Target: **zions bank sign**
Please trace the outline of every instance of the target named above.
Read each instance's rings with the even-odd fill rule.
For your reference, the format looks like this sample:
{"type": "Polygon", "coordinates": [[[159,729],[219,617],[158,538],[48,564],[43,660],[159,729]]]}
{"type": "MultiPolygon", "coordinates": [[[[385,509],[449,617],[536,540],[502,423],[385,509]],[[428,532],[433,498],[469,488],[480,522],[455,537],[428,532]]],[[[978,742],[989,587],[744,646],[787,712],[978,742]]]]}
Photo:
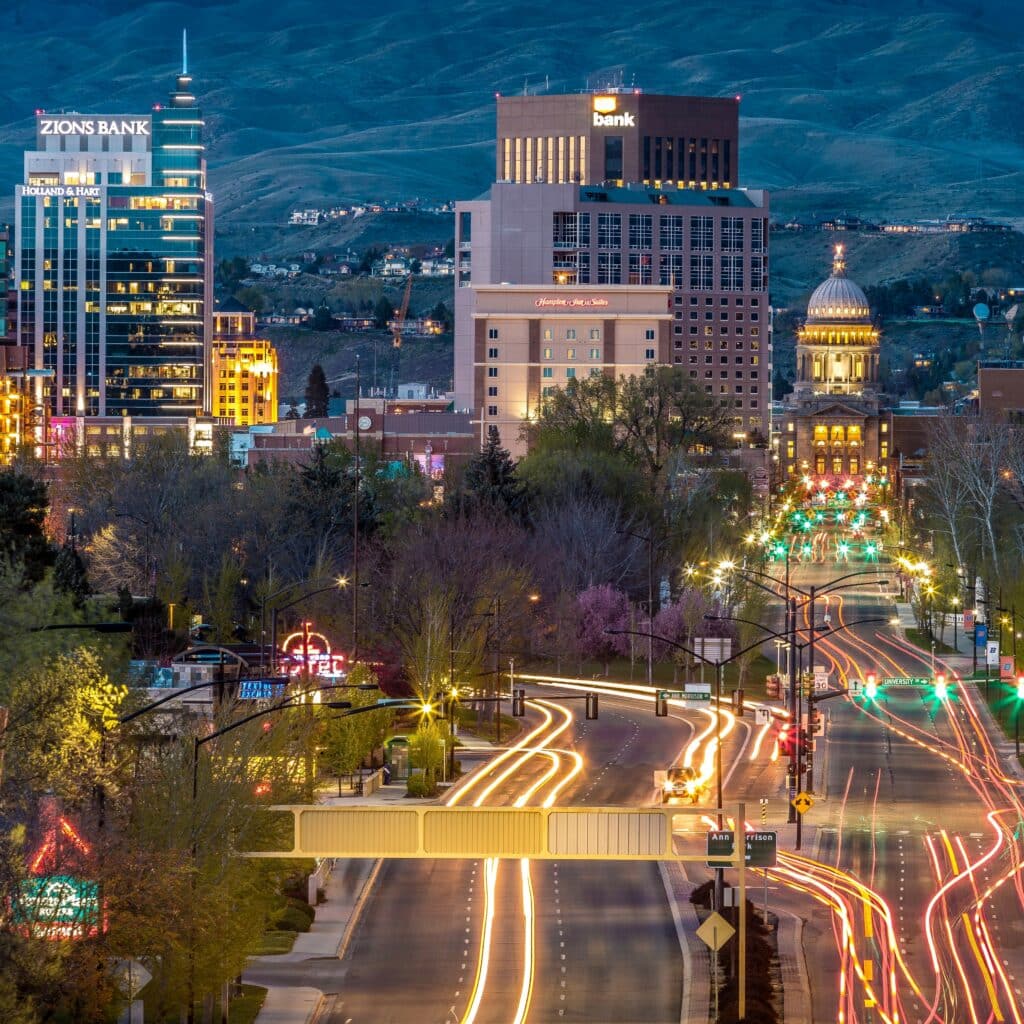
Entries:
{"type": "Polygon", "coordinates": [[[40,116],[37,120],[38,134],[40,138],[50,136],[70,137],[76,136],[121,137],[130,136],[139,136],[148,138],[151,134],[151,119],[147,117],[132,118],[116,117],[58,117],[40,116]]]}
{"type": "Polygon", "coordinates": [[[592,127],[636,127],[635,116],[629,112],[619,112],[617,97],[613,96],[594,96],[592,104],[592,127]]]}

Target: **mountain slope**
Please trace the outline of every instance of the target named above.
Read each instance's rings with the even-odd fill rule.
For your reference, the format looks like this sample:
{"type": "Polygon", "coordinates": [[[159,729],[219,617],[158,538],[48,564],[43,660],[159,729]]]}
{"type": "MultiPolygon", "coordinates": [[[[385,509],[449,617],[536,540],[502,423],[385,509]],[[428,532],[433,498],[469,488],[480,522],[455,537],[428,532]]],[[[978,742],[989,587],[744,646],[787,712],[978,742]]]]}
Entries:
{"type": "Polygon", "coordinates": [[[493,99],[495,91],[577,91],[598,73],[618,69],[649,91],[742,95],[742,182],[778,190],[780,203],[796,211],[847,206],[874,215],[893,209],[937,215],[952,210],[1020,217],[1018,196],[1024,192],[1024,122],[1016,113],[1024,78],[1024,23],[1015,4],[999,0],[963,5],[951,0],[894,4],[808,0],[800,5],[754,2],[632,5],[609,9],[572,0],[557,5],[468,0],[429,4],[394,0],[384,8],[322,4],[313,0],[171,3],[17,2],[7,18],[4,80],[0,96],[0,217],[8,214],[24,148],[32,142],[33,110],[143,111],[164,98],[176,70],[181,26],[189,27],[191,68],[209,126],[211,178],[221,220],[238,223],[280,222],[294,206],[354,197],[472,197],[485,189],[492,175],[493,99]]]}

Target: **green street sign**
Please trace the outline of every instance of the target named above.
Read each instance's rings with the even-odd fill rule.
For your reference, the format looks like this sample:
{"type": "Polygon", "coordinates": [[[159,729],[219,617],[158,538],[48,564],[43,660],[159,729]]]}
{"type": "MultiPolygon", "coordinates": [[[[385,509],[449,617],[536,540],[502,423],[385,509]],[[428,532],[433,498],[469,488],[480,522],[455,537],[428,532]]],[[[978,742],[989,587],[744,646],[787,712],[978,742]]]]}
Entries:
{"type": "MultiPolygon", "coordinates": [[[[751,868],[775,867],[777,863],[777,831],[753,831],[745,833],[745,866],[751,868]]],[[[708,831],[707,836],[707,867],[712,868],[726,868],[734,866],[731,862],[711,859],[734,855],[734,832],[730,830],[722,831],[708,831]]]]}
{"type": "Polygon", "coordinates": [[[61,939],[78,938],[97,934],[99,918],[99,888],[96,882],[63,875],[52,875],[22,880],[19,897],[13,902],[12,919],[21,926],[25,933],[38,938],[61,939]]]}
{"type": "Polygon", "coordinates": [[[658,695],[660,699],[671,699],[691,701],[711,701],[711,693],[709,689],[707,690],[667,690],[659,691],[658,695]]]}
{"type": "Polygon", "coordinates": [[[880,680],[882,685],[891,686],[928,686],[932,684],[930,679],[919,677],[884,677],[880,680]]]}

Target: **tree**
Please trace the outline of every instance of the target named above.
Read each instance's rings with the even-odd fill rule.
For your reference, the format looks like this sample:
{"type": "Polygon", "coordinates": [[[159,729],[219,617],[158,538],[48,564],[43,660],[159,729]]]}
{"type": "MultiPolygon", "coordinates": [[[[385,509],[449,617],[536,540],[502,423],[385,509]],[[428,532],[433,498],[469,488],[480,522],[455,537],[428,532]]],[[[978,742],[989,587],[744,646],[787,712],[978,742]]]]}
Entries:
{"type": "MultiPolygon", "coordinates": [[[[385,709],[351,716],[332,714],[326,719],[321,738],[321,766],[337,777],[340,796],[341,775],[352,775],[383,740],[383,734],[393,714],[385,709]]],[[[376,684],[377,676],[363,664],[353,666],[346,683],[354,689],[347,691],[347,697],[355,708],[373,705],[380,695],[373,691],[355,689],[362,685],[376,684]]]]}
{"type": "Polygon", "coordinates": [[[312,329],[318,331],[328,331],[333,329],[335,324],[332,312],[330,308],[325,302],[321,302],[314,310],[311,325],[312,329]]]}
{"type": "Polygon", "coordinates": [[[391,302],[387,297],[382,295],[373,307],[373,313],[375,326],[379,329],[387,328],[389,323],[395,317],[395,308],[391,302]]]}
{"type": "Polygon", "coordinates": [[[309,418],[324,417],[328,415],[329,390],[324,371],[320,364],[315,364],[311,370],[307,382],[304,396],[306,404],[305,416],[309,418]]]}
{"type": "Polygon", "coordinates": [[[41,580],[47,568],[53,564],[54,554],[45,534],[44,524],[48,506],[48,494],[46,484],[18,471],[11,469],[0,472],[0,556],[11,564],[20,566],[25,584],[35,583],[41,580]]]}
{"type": "Polygon", "coordinates": [[[610,634],[606,630],[629,630],[630,608],[628,599],[625,594],[608,585],[590,587],[577,596],[578,620],[577,643],[581,656],[604,662],[604,675],[609,675],[609,663],[614,656],[629,653],[629,637],[610,634]]]}
{"type": "Polygon", "coordinates": [[[444,762],[446,746],[446,738],[441,725],[426,713],[422,718],[416,730],[410,737],[409,743],[410,765],[422,770],[425,784],[424,795],[431,795],[436,791],[437,777],[444,762]]]}
{"type": "Polygon", "coordinates": [[[261,314],[266,308],[266,298],[263,292],[259,288],[252,286],[246,286],[237,289],[234,293],[234,298],[253,313],[257,315],[261,314]]]}
{"type": "Polygon", "coordinates": [[[517,477],[515,464],[508,450],[502,447],[497,427],[491,426],[488,430],[487,440],[480,452],[467,466],[461,488],[455,495],[456,507],[465,513],[483,510],[494,511],[514,519],[524,520],[528,513],[526,489],[517,477]]]}
{"type": "Polygon", "coordinates": [[[65,544],[57,554],[54,566],[54,585],[57,590],[70,596],[76,608],[81,608],[90,592],[88,577],[84,562],[74,547],[65,544]]]}

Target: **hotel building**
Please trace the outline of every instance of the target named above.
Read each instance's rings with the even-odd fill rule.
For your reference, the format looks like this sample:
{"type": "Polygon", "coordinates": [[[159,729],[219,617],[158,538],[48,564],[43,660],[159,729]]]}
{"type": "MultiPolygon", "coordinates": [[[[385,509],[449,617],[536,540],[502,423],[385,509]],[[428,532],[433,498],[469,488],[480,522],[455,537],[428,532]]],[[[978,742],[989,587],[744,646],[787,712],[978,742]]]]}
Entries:
{"type": "Polygon", "coordinates": [[[238,304],[231,304],[214,311],[210,396],[213,416],[239,427],[262,424],[272,424],[277,421],[278,397],[278,360],[276,351],[268,340],[256,338],[255,315],[238,304]]]}
{"type": "Polygon", "coordinates": [[[37,147],[24,155],[24,184],[16,186],[14,246],[18,341],[31,352],[34,369],[53,372],[34,379],[35,399],[53,417],[195,417],[209,412],[212,277],[213,203],[206,186],[202,117],[191,92],[191,79],[184,67],[168,103],[142,115],[37,113],[37,147]]]}
{"type": "Polygon", "coordinates": [[[735,188],[738,154],[736,101],[646,95],[629,92],[498,99],[498,179],[483,199],[456,204],[455,385],[457,405],[476,411],[482,437],[490,425],[498,426],[503,442],[518,455],[523,420],[534,415],[548,390],[576,377],[599,372],[614,376],[637,374],[652,365],[674,365],[734,410],[735,434],[751,441],[768,437],[772,361],[768,288],[768,196],[764,191],[735,188]]]}

